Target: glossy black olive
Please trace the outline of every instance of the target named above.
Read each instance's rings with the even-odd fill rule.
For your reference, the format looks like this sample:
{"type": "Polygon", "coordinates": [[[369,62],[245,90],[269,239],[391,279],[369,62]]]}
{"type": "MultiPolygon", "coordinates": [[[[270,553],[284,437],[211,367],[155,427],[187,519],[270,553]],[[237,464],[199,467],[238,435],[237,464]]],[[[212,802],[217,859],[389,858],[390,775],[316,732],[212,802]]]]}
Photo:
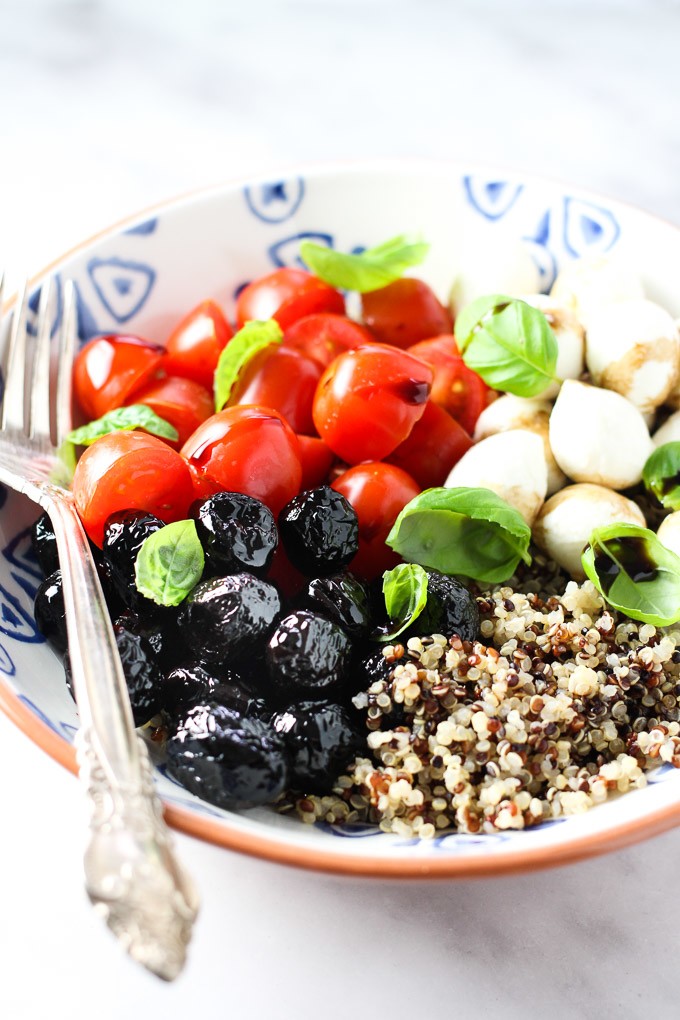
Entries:
{"type": "Polygon", "coordinates": [[[269,568],[278,540],[278,535],[275,518],[271,511],[258,500],[240,493],[221,492],[192,507],[191,515],[195,519],[197,533],[203,547],[208,567],[211,571],[220,575],[245,571],[263,577],[269,568]]]}
{"type": "Polygon", "coordinates": [[[280,609],[280,598],[274,586],[248,573],[241,573],[200,582],[182,604],[179,615],[179,625],[187,645],[202,662],[230,665],[230,661],[255,652],[253,645],[266,638],[280,609]]]}
{"type": "Polygon", "coordinates": [[[161,607],[137,591],[135,580],[135,562],[139,551],[145,539],[163,527],[164,523],[154,515],[141,510],[131,509],[116,512],[108,518],[105,525],[102,552],[109,564],[109,576],[111,584],[126,607],[154,618],[161,618],[165,607],[161,607]]]}
{"type": "Polygon", "coordinates": [[[287,554],[292,564],[306,576],[317,577],[335,573],[347,565],[356,554],[358,547],[358,521],[356,513],[344,496],[327,486],[302,492],[285,506],[279,516],[279,533],[287,554]]]}
{"type": "Polygon", "coordinates": [[[46,578],[40,585],[36,594],[34,606],[34,613],[36,624],[39,630],[58,652],[64,653],[68,645],[62,585],[62,574],[58,568],[46,578]]]}
{"type": "Polygon", "coordinates": [[[330,793],[338,778],[357,755],[367,755],[366,730],[362,731],[343,706],[327,702],[303,701],[291,705],[273,717],[272,724],[275,730],[283,736],[290,757],[291,769],[290,783],[293,788],[308,793],[326,794],[330,793]]]}
{"type": "Polygon", "coordinates": [[[302,599],[305,606],[326,616],[339,625],[352,637],[361,638],[368,634],[371,624],[371,617],[367,587],[359,579],[349,572],[340,572],[330,576],[317,578],[309,583],[302,599]]]}
{"type": "Polygon", "coordinates": [[[264,701],[257,698],[239,674],[232,670],[224,669],[220,670],[210,669],[197,662],[188,662],[173,669],[164,676],[162,683],[163,709],[171,715],[175,715],[191,706],[200,702],[215,701],[231,709],[241,716],[262,715],[266,710],[264,701]]]}
{"type": "Polygon", "coordinates": [[[46,513],[42,513],[33,524],[31,530],[31,542],[33,551],[40,567],[47,577],[59,568],[59,560],[56,543],[56,539],[50,518],[46,513]]]}
{"type": "Polygon", "coordinates": [[[140,726],[146,723],[159,712],[162,705],[162,673],[151,644],[145,635],[137,631],[137,620],[126,614],[117,619],[113,626],[114,633],[128,689],[135,725],[140,726]]]}
{"type": "Polygon", "coordinates": [[[467,589],[456,579],[433,570],[427,570],[428,579],[427,600],[426,606],[414,623],[398,640],[404,644],[409,636],[420,635],[441,634],[448,638],[454,635],[465,641],[473,641],[478,637],[480,623],[478,607],[475,599],[467,589]]]}
{"type": "Polygon", "coordinates": [[[339,687],[346,673],[351,654],[351,641],[339,626],[321,615],[307,610],[299,610],[288,615],[279,622],[269,641],[267,648],[267,659],[272,686],[282,693],[302,692],[312,696],[324,697],[329,690],[339,687]]]}
{"type": "Polygon", "coordinates": [[[186,655],[187,650],[177,623],[177,619],[179,611],[176,607],[159,607],[164,611],[159,619],[149,620],[147,616],[128,610],[118,614],[118,622],[122,622],[130,632],[146,639],[152,648],[155,658],[162,672],[172,669],[176,663],[186,655]]]}
{"type": "Polygon", "coordinates": [[[222,808],[239,808],[271,803],[286,789],[288,775],[288,757],[284,741],[265,721],[255,718],[242,718],[232,709],[213,702],[193,706],[182,718],[167,742],[167,771],[190,792],[222,808]]]}

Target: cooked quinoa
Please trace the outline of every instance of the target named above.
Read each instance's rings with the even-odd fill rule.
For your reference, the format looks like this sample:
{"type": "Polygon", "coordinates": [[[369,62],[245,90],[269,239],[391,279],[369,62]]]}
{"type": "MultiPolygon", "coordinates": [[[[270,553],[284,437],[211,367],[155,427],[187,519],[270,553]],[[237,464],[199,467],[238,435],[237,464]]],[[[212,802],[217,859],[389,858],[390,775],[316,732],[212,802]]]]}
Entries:
{"type": "Polygon", "coordinates": [[[479,597],[481,641],[471,642],[436,634],[384,648],[383,653],[392,667],[386,680],[378,680],[354,702],[366,712],[369,755],[357,758],[337,782],[332,795],[298,797],[281,804],[279,809],[295,809],[306,822],[375,822],[386,832],[428,838],[447,829],[470,834],[524,828],[552,818],[580,813],[618,793],[646,785],[646,771],[664,762],[680,768],[680,630],[637,623],[610,609],[590,582],[569,582],[561,596],[542,597],[505,587],[479,597]]]}

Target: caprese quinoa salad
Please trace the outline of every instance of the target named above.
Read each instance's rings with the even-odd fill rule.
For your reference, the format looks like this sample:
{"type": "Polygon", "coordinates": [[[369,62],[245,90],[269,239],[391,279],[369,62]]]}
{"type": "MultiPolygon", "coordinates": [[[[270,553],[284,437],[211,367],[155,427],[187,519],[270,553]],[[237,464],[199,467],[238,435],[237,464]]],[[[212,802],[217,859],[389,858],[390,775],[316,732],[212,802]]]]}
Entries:
{"type": "MultiPolygon", "coordinates": [[[[460,307],[455,286],[447,308],[424,281],[405,274],[424,259],[428,245],[399,237],[350,256],[305,241],[301,268],[280,268],[243,288],[236,302],[235,329],[212,299],[191,310],[161,347],[138,336],[105,335],[86,342],[74,361],[74,391],[84,424],[71,433],[74,499],[93,551],[113,623],[136,723],[164,748],[168,773],[191,792],[225,809],[268,804],[310,822],[375,822],[385,831],[426,838],[445,830],[492,833],[586,810],[613,794],[645,785],[647,770],[663,762],[680,767],[680,409],[680,334],[670,313],[644,296],[639,281],[613,259],[575,262],[561,272],[549,294],[484,294],[460,307]],[[347,316],[344,293],[360,293],[361,315],[347,316]]],[[[34,603],[38,626],[69,664],[54,534],[45,515],[33,525],[34,550],[47,576],[34,603]]]]}

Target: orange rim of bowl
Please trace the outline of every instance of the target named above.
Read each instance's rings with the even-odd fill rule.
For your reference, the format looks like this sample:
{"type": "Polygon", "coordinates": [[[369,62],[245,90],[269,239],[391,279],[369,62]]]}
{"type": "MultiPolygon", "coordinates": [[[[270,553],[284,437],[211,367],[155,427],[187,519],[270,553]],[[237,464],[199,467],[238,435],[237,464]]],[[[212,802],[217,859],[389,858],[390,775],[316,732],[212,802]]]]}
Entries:
{"type": "MultiPolygon", "coordinates": [[[[514,874],[564,865],[594,856],[599,856],[661,834],[680,824],[680,805],[679,801],[637,819],[618,825],[599,833],[587,834],[568,843],[473,858],[438,857],[425,859],[390,858],[365,855],[355,857],[331,851],[288,844],[267,836],[231,828],[227,817],[219,822],[198,815],[190,810],[163,802],[164,816],[170,827],[222,847],[262,859],[303,869],[366,878],[409,879],[482,878],[514,874]]],[[[274,179],[284,179],[287,173],[320,175],[353,168],[369,172],[373,170],[417,169],[452,173],[498,171],[498,167],[440,161],[408,160],[391,161],[373,160],[299,166],[273,174],[257,174],[190,191],[154,204],[103,229],[59,256],[32,278],[31,283],[40,280],[74,255],[102,239],[152,214],[203,196],[274,179]]],[[[78,769],[75,748],[27,707],[5,681],[0,681],[0,708],[15,725],[52,758],[76,776],[78,769]]],[[[508,172],[508,176],[559,187],[567,187],[580,195],[614,203],[678,231],[675,224],[629,203],[557,181],[522,173],[520,169],[508,172]]],[[[15,298],[10,298],[6,306],[10,307],[15,298]]]]}

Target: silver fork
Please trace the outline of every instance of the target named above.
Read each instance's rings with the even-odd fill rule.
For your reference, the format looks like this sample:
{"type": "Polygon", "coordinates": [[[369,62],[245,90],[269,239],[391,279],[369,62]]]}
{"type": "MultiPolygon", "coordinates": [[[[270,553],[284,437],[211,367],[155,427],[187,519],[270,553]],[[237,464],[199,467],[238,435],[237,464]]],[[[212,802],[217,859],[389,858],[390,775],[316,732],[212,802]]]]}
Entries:
{"type": "Polygon", "coordinates": [[[147,748],[136,733],[121,664],[98,576],[70,491],[55,481],[61,463],[56,453],[71,427],[71,374],[76,332],[74,285],[66,283],[61,323],[55,340],[58,350],[57,387],[50,387],[51,334],[50,313],[52,287],[49,282],[42,287],[34,342],[27,334],[27,286],[2,327],[3,287],[0,279],[0,346],[5,384],[0,415],[0,480],[40,505],[50,516],[56,537],[61,569],[72,677],[81,724],[76,742],[80,776],[87,790],[91,812],[89,837],[84,858],[86,889],[93,904],[132,957],[159,976],[170,981],[181,971],[198,906],[194,885],[175,858],[154,785],[147,748]]]}

